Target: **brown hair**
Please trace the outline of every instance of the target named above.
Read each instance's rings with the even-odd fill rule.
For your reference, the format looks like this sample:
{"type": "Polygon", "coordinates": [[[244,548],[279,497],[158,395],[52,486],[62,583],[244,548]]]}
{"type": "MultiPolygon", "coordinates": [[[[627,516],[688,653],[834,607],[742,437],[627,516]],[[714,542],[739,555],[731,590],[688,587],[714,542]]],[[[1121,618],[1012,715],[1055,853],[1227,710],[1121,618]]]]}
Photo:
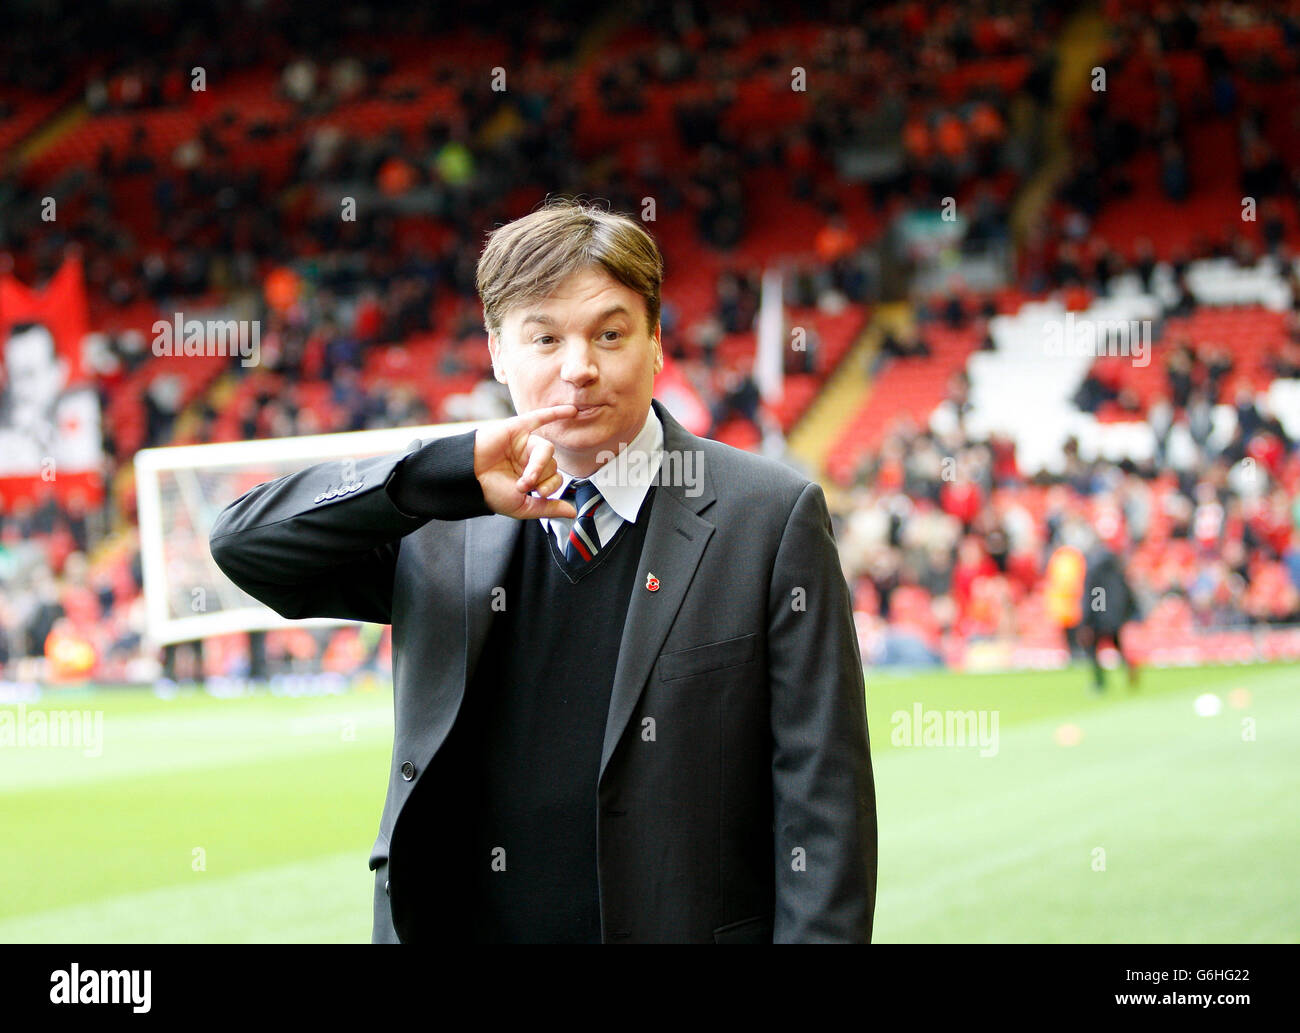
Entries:
{"type": "Polygon", "coordinates": [[[615,280],[645,298],[649,332],[653,334],[659,320],[663,269],[662,256],[652,236],[634,219],[575,199],[551,198],[540,208],[491,232],[477,265],[477,288],[484,307],[484,321],[488,330],[499,334],[505,313],[515,306],[547,297],[570,275],[594,264],[603,267],[615,280]]]}

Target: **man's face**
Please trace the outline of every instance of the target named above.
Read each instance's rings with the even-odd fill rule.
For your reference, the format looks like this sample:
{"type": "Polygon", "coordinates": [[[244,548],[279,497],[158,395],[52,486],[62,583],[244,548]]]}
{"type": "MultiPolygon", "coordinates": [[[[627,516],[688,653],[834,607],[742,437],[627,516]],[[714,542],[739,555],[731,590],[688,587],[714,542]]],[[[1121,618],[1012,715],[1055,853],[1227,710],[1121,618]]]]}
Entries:
{"type": "Polygon", "coordinates": [[[65,371],[57,355],[54,339],[46,327],[36,326],[10,336],[5,347],[5,372],[8,382],[8,392],[16,409],[43,412],[52,406],[63,386],[65,371]]]}
{"type": "Polygon", "coordinates": [[[616,281],[600,266],[591,266],[570,276],[548,299],[514,307],[503,316],[500,335],[489,333],[489,344],[497,380],[508,385],[517,412],[571,403],[579,408],[575,417],[550,423],[536,432],[555,445],[557,465],[568,473],[586,477],[636,436],[645,422],[653,392],[654,377],[664,366],[658,326],[649,329],[644,298],[616,281]]]}

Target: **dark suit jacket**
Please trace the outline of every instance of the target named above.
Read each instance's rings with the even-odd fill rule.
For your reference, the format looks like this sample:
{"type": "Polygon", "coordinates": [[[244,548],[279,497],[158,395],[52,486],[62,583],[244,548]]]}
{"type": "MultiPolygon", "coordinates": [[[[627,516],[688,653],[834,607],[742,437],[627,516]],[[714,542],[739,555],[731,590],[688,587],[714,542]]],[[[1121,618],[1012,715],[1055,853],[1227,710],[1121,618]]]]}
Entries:
{"type": "MultiPolygon", "coordinates": [[[[667,453],[694,454],[701,478],[658,479],[637,577],[657,576],[657,592],[634,586],[617,663],[603,743],[598,792],[598,869],[603,942],[870,942],[877,871],[877,826],[861,664],[850,601],[821,488],[782,464],[690,434],[655,400],[667,453]],[[653,742],[641,734],[647,717],[655,719],[653,742]]],[[[456,936],[436,923],[439,904],[455,905],[456,888],[438,878],[445,845],[437,818],[456,791],[455,774],[437,764],[488,632],[495,586],[502,584],[521,522],[486,510],[473,473],[473,433],[427,444],[438,453],[438,517],[411,516],[398,509],[385,487],[401,461],[426,443],[417,441],[404,453],[356,461],[353,480],[341,483],[339,462],[323,463],[252,489],[222,511],[210,534],[211,555],[231,580],[287,618],[326,616],[393,624],[395,733],[387,797],[373,851],[375,943],[456,936]]]]}
{"type": "Polygon", "coordinates": [[[1083,599],[1083,624],[1091,628],[1099,635],[1115,635],[1127,623],[1138,617],[1136,598],[1127,580],[1122,559],[1104,543],[1090,548],[1087,558],[1083,599]]]}

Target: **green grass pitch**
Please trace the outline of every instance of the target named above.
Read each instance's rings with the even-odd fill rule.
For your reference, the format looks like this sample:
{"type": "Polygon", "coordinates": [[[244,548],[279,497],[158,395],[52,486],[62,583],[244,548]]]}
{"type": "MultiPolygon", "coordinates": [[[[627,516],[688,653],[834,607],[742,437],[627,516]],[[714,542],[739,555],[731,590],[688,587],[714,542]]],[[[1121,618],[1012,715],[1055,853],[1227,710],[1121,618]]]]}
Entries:
{"type": "MultiPolygon", "coordinates": [[[[887,676],[869,671],[866,686],[881,831],[875,942],[1295,942],[1300,936],[1300,671],[1292,665],[1146,671],[1135,694],[1114,673],[1105,695],[1092,695],[1084,669],[1013,674],[887,676]],[[997,722],[996,750],[954,740],[909,747],[899,737],[919,705],[922,714],[973,711],[997,722]],[[1194,704],[1205,693],[1221,701],[1218,713],[1199,715],[1194,704]]],[[[163,700],[144,690],[48,691],[25,711],[59,708],[102,711],[102,750],[12,743],[0,747],[0,942],[368,942],[373,884],[366,862],[382,806],[391,737],[391,695],[382,689],[322,697],[250,696],[225,700],[193,692],[163,700]]]]}

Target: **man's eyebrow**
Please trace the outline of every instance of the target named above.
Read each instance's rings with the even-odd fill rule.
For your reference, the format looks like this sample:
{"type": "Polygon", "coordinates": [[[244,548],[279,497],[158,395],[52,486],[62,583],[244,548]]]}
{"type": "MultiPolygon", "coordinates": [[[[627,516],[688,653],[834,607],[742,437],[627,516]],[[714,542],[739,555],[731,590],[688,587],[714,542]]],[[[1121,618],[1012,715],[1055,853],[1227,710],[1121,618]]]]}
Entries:
{"type": "MultiPolygon", "coordinates": [[[[601,322],[615,315],[631,316],[629,311],[622,303],[602,310],[591,322],[595,323],[601,322]]],[[[546,326],[555,327],[557,324],[555,320],[545,313],[539,313],[527,314],[522,321],[521,326],[531,323],[546,326]]]]}
{"type": "Polygon", "coordinates": [[[549,316],[544,313],[534,313],[526,316],[522,321],[521,325],[532,323],[549,326],[555,326],[556,322],[549,316]]]}

